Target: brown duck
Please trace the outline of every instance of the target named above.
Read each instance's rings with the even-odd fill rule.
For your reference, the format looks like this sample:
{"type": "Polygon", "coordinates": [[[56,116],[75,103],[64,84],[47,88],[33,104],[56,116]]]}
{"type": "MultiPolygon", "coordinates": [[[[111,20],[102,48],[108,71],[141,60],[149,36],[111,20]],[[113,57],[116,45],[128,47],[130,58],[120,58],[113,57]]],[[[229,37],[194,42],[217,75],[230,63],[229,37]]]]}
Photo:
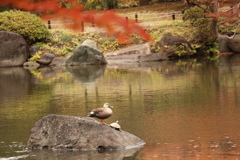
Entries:
{"type": "Polygon", "coordinates": [[[88,116],[91,117],[95,117],[101,120],[102,121],[100,122],[105,124],[104,119],[105,119],[109,118],[112,114],[113,113],[111,109],[109,109],[114,107],[112,106],[108,103],[104,103],[103,107],[102,108],[98,108],[91,111],[88,116]]]}

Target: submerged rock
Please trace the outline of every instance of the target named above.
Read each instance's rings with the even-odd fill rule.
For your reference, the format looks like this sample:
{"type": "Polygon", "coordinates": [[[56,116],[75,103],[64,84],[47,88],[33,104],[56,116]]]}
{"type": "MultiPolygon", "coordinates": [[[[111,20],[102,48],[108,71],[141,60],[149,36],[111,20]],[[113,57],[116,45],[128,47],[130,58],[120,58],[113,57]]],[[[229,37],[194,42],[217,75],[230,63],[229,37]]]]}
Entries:
{"type": "Polygon", "coordinates": [[[86,117],[67,116],[59,115],[49,115],[39,120],[31,130],[31,134],[28,143],[28,148],[33,149],[40,149],[44,148],[53,149],[67,149],[90,150],[115,150],[131,148],[138,147],[145,144],[145,142],[139,138],[125,131],[121,130],[121,132],[114,129],[107,125],[101,123],[92,118],[86,117]]]}

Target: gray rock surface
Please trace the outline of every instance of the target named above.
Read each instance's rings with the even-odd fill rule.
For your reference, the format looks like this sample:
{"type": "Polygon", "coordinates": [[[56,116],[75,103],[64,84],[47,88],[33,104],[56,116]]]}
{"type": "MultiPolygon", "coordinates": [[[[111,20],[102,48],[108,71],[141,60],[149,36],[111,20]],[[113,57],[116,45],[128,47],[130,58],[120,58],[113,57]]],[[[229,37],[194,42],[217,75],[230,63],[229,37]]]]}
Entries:
{"type": "Polygon", "coordinates": [[[105,54],[106,57],[118,56],[123,55],[131,55],[144,54],[148,54],[152,53],[150,51],[150,47],[148,43],[144,43],[146,44],[135,45],[125,48],[115,51],[106,53],[105,54]]]}
{"type": "Polygon", "coordinates": [[[167,59],[167,55],[164,53],[154,53],[152,54],[137,54],[123,55],[119,55],[108,57],[106,57],[107,61],[112,64],[113,63],[124,63],[141,62],[145,62],[158,61],[165,60],[167,59]]]}
{"type": "Polygon", "coordinates": [[[31,130],[31,134],[27,144],[29,149],[40,149],[44,148],[53,149],[66,149],[89,150],[113,150],[126,149],[131,148],[138,147],[145,144],[145,142],[137,137],[129,133],[122,130],[118,131],[112,128],[108,125],[102,124],[94,119],[87,117],[66,116],[60,115],[49,115],[44,117],[35,123],[35,126],[31,130]]]}
{"type": "Polygon", "coordinates": [[[30,57],[34,56],[40,49],[40,47],[39,46],[33,45],[30,49],[30,57]]]}
{"type": "Polygon", "coordinates": [[[151,53],[149,43],[144,43],[146,44],[135,45],[122,49],[115,51],[106,53],[105,55],[108,62],[109,63],[125,63],[140,62],[145,62],[167,60],[167,55],[163,53],[151,53]]]}
{"type": "Polygon", "coordinates": [[[82,65],[93,65],[106,64],[107,62],[104,56],[102,51],[100,51],[93,41],[89,40],[85,40],[82,44],[76,47],[73,53],[69,56],[65,62],[65,65],[73,66],[82,65]]]}
{"type": "Polygon", "coordinates": [[[240,53],[240,34],[238,34],[234,36],[234,38],[228,40],[227,44],[230,49],[235,52],[240,53]]]}
{"type": "Polygon", "coordinates": [[[41,56],[39,60],[39,63],[43,65],[49,65],[55,57],[55,55],[50,53],[45,53],[42,55],[41,56]]]}
{"type": "Polygon", "coordinates": [[[29,49],[28,45],[22,36],[16,33],[9,32],[5,31],[0,31],[0,67],[15,66],[20,66],[27,61],[27,59],[29,56],[29,49]]]}
{"type": "Polygon", "coordinates": [[[228,44],[227,44],[229,40],[229,38],[227,36],[223,35],[218,35],[217,42],[219,47],[219,51],[222,52],[230,52],[231,50],[228,46],[228,44]]]}
{"type": "Polygon", "coordinates": [[[54,58],[50,64],[50,66],[63,66],[66,60],[66,58],[61,57],[58,57],[54,58]]]}

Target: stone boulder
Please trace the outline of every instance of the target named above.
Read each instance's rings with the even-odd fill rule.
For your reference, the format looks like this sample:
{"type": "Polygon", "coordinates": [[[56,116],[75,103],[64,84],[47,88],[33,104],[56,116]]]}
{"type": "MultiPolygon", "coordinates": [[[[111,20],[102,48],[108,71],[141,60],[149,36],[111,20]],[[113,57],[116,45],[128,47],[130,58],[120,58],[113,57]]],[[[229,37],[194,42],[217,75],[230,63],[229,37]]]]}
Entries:
{"type": "Polygon", "coordinates": [[[227,43],[228,47],[233,51],[237,53],[240,53],[240,34],[236,34],[234,37],[229,39],[227,43]]]}
{"type": "Polygon", "coordinates": [[[218,48],[220,52],[230,52],[231,50],[228,45],[229,38],[227,36],[223,35],[218,35],[218,37],[216,41],[217,41],[219,47],[218,48]]]}
{"type": "Polygon", "coordinates": [[[50,53],[45,53],[42,55],[41,56],[38,62],[42,65],[49,65],[55,57],[55,55],[50,53]]]}
{"type": "Polygon", "coordinates": [[[178,36],[174,36],[168,33],[169,34],[164,34],[160,41],[156,43],[156,48],[160,47],[160,52],[165,53],[166,53],[168,57],[173,57],[178,56],[176,57],[183,56],[193,55],[193,53],[191,45],[187,40],[182,37],[178,36]]]}
{"type": "Polygon", "coordinates": [[[37,121],[31,131],[30,137],[27,145],[29,149],[40,149],[44,148],[53,149],[57,149],[92,150],[113,150],[126,149],[131,148],[138,147],[145,144],[145,142],[137,137],[129,133],[122,130],[120,131],[114,129],[107,125],[101,123],[92,118],[88,117],[65,116],[61,115],[49,115],[37,121]]]}
{"type": "Polygon", "coordinates": [[[91,65],[102,64],[106,64],[107,62],[104,56],[102,51],[100,51],[96,45],[95,45],[93,41],[89,40],[85,40],[82,44],[76,47],[73,53],[69,56],[65,62],[65,65],[75,66],[78,65],[91,65]]]}
{"type": "Polygon", "coordinates": [[[15,66],[20,66],[24,64],[27,60],[29,56],[29,48],[27,43],[22,36],[16,33],[9,32],[5,31],[0,31],[0,67],[15,66]]]}
{"type": "Polygon", "coordinates": [[[66,60],[66,58],[60,57],[56,57],[56,59],[55,57],[49,65],[52,66],[63,66],[66,60]]]}

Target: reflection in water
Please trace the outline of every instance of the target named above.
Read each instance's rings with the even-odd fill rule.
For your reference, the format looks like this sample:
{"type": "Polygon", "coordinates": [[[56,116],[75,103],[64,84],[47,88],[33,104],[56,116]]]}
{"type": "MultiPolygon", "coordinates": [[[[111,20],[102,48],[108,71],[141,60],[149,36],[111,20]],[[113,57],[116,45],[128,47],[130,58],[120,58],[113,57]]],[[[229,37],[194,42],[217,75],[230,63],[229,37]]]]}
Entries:
{"type": "Polygon", "coordinates": [[[72,74],[74,78],[78,80],[79,82],[84,83],[89,83],[94,82],[98,79],[104,75],[104,70],[105,72],[106,65],[90,65],[86,66],[67,66],[66,69],[68,72],[72,74]]]}
{"type": "Polygon", "coordinates": [[[32,75],[26,70],[25,69],[16,67],[17,68],[0,68],[0,104],[2,100],[4,100],[9,97],[13,97],[17,99],[29,94],[30,90],[31,92],[31,87],[33,83],[32,75]]]}
{"type": "Polygon", "coordinates": [[[65,159],[72,160],[121,160],[125,157],[132,157],[136,156],[136,155],[140,149],[141,148],[133,148],[135,149],[131,149],[120,151],[112,151],[101,153],[100,153],[96,151],[72,151],[60,150],[56,151],[46,150],[34,150],[30,152],[30,155],[31,159],[36,160],[43,160],[48,159],[53,160],[57,159],[58,160],[67,160],[65,159]]]}
{"type": "Polygon", "coordinates": [[[240,116],[240,70],[237,56],[231,57],[220,57],[219,62],[199,62],[195,60],[157,62],[151,63],[121,64],[123,65],[110,64],[106,66],[90,66],[86,68],[42,68],[38,71],[29,71],[21,69],[14,71],[4,69],[0,71],[0,157],[16,157],[30,155],[24,159],[97,159],[125,159],[225,159],[237,159],[240,155],[240,116]],[[136,135],[148,143],[141,150],[132,152],[129,156],[123,151],[109,153],[50,151],[46,150],[27,152],[23,148],[11,147],[13,142],[25,146],[29,136],[29,131],[37,120],[49,114],[58,114],[78,116],[86,116],[91,109],[101,106],[105,101],[114,105],[113,114],[105,123],[111,123],[119,120],[122,129],[136,135]]]}

